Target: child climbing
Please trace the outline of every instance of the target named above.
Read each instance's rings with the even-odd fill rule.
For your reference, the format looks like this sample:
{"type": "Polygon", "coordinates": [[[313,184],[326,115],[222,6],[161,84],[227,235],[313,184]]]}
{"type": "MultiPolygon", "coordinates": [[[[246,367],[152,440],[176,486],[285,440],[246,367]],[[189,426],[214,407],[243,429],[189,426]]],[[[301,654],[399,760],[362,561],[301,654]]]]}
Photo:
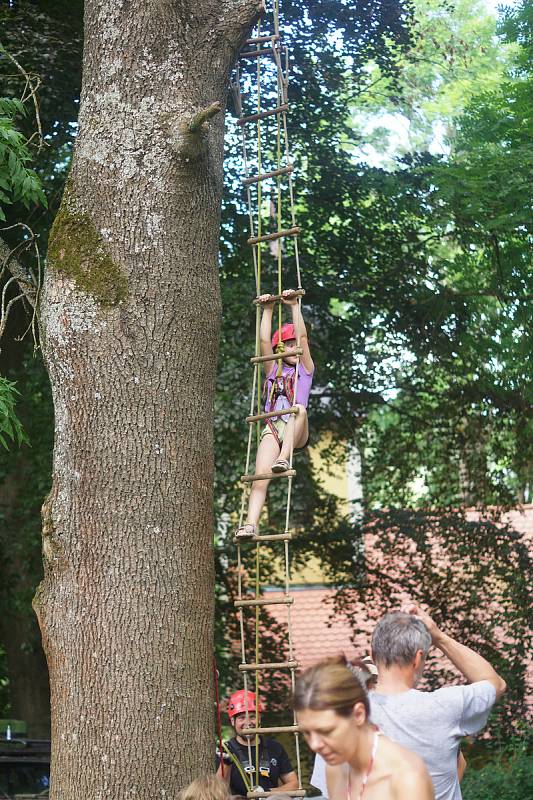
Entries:
{"type": "MultiPolygon", "coordinates": [[[[281,362],[265,362],[266,378],[263,389],[265,413],[297,406],[298,414],[283,414],[267,419],[261,435],[256,458],[255,474],[282,473],[290,469],[291,451],[306,448],[308,440],[308,428],[307,407],[313,377],[314,367],[309,348],[307,333],[295,290],[285,290],[281,296],[281,303],[291,308],[293,323],[285,323],[272,337],[272,320],[275,301],[270,294],[261,295],[258,300],[263,307],[260,328],[260,343],[262,356],[270,356],[278,352],[283,354],[281,362]],[[297,380],[296,375],[297,356],[294,352],[297,342],[303,351],[300,357],[297,380]]],[[[257,535],[259,518],[265,501],[270,480],[253,481],[249,501],[246,522],[236,530],[236,538],[247,538],[257,535]]]]}

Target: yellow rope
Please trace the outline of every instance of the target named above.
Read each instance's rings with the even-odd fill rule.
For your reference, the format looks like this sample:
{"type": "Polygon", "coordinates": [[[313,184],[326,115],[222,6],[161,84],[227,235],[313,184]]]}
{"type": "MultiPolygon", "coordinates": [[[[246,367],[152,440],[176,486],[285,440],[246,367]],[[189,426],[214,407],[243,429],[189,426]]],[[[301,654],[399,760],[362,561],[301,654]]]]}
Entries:
{"type": "Polygon", "coordinates": [[[251,791],[252,786],[243,769],[239,760],[231,750],[230,750],[224,741],[222,744],[224,750],[228,755],[240,774],[244,784],[247,791],[251,791]]]}
{"type": "MultiPolygon", "coordinates": [[[[258,175],[262,173],[261,118],[257,119],[257,165],[258,175]]],[[[261,180],[257,185],[258,218],[257,231],[257,236],[262,237],[262,191],[261,180]]],[[[255,608],[255,653],[256,663],[259,663],[259,649],[260,621],[259,606],[255,608]]],[[[260,587],[260,544],[258,541],[256,546],[255,595],[259,599],[260,587]]],[[[261,114],[261,58],[257,57],[257,113],[261,114]]],[[[259,769],[259,748],[260,742],[259,735],[255,734],[255,760],[256,770],[254,783],[257,785],[259,769]]],[[[258,296],[261,294],[261,242],[257,243],[258,296]]],[[[259,720],[259,677],[256,673],[255,685],[256,726],[259,720]]],[[[257,380],[257,414],[261,413],[261,381],[257,380]]],[[[256,345],[257,351],[256,355],[260,355],[260,331],[258,327],[258,340],[256,345]]],[[[260,443],[260,423],[257,422],[257,448],[260,443]]],[[[259,19],[257,29],[259,38],[261,35],[261,20],[259,19]]],[[[258,314],[257,318],[260,326],[260,306],[257,310],[258,314]]]]}

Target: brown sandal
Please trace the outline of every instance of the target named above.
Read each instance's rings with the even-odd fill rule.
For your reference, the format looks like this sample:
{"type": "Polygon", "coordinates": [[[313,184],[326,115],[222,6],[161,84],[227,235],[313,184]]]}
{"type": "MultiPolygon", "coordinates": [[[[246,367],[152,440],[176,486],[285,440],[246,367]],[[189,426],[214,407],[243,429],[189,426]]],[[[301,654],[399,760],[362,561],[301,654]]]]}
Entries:
{"type": "Polygon", "coordinates": [[[250,523],[245,523],[238,528],[235,533],[235,538],[240,539],[247,539],[252,538],[257,535],[257,525],[250,523]]]}
{"type": "Polygon", "coordinates": [[[278,458],[271,467],[271,471],[274,473],[282,473],[287,471],[291,468],[289,462],[285,459],[278,458]]]}

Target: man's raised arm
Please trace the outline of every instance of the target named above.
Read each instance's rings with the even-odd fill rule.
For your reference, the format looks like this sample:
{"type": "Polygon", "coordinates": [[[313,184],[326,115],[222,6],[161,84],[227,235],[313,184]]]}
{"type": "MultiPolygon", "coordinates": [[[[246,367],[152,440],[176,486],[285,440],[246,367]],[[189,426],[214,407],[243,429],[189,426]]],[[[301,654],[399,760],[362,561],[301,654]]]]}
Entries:
{"type": "Polygon", "coordinates": [[[461,644],[448,635],[441,631],[431,617],[417,605],[413,604],[405,606],[403,610],[418,617],[426,626],[432,638],[432,642],[454,665],[470,683],[482,681],[488,681],[493,685],[496,691],[496,700],[500,699],[506,690],[506,683],[497,673],[487,660],[470,648],[461,644]]]}

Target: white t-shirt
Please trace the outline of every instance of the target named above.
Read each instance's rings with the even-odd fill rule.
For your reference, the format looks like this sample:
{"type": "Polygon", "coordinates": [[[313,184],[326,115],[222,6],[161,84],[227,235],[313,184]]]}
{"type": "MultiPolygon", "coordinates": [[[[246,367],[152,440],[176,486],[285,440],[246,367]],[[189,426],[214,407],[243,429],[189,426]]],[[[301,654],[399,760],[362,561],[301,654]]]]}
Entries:
{"type": "MultiPolygon", "coordinates": [[[[397,694],[387,695],[370,692],[371,720],[388,738],[420,756],[428,768],[435,790],[435,800],[461,800],[461,793],[457,774],[457,760],[459,744],[462,737],[479,732],[485,725],[496,698],[495,687],[489,681],[481,681],[467,685],[447,687],[431,692],[424,692],[413,689],[397,694]]],[[[317,755],[310,783],[327,796],[326,765],[321,756],[317,755]]]]}

